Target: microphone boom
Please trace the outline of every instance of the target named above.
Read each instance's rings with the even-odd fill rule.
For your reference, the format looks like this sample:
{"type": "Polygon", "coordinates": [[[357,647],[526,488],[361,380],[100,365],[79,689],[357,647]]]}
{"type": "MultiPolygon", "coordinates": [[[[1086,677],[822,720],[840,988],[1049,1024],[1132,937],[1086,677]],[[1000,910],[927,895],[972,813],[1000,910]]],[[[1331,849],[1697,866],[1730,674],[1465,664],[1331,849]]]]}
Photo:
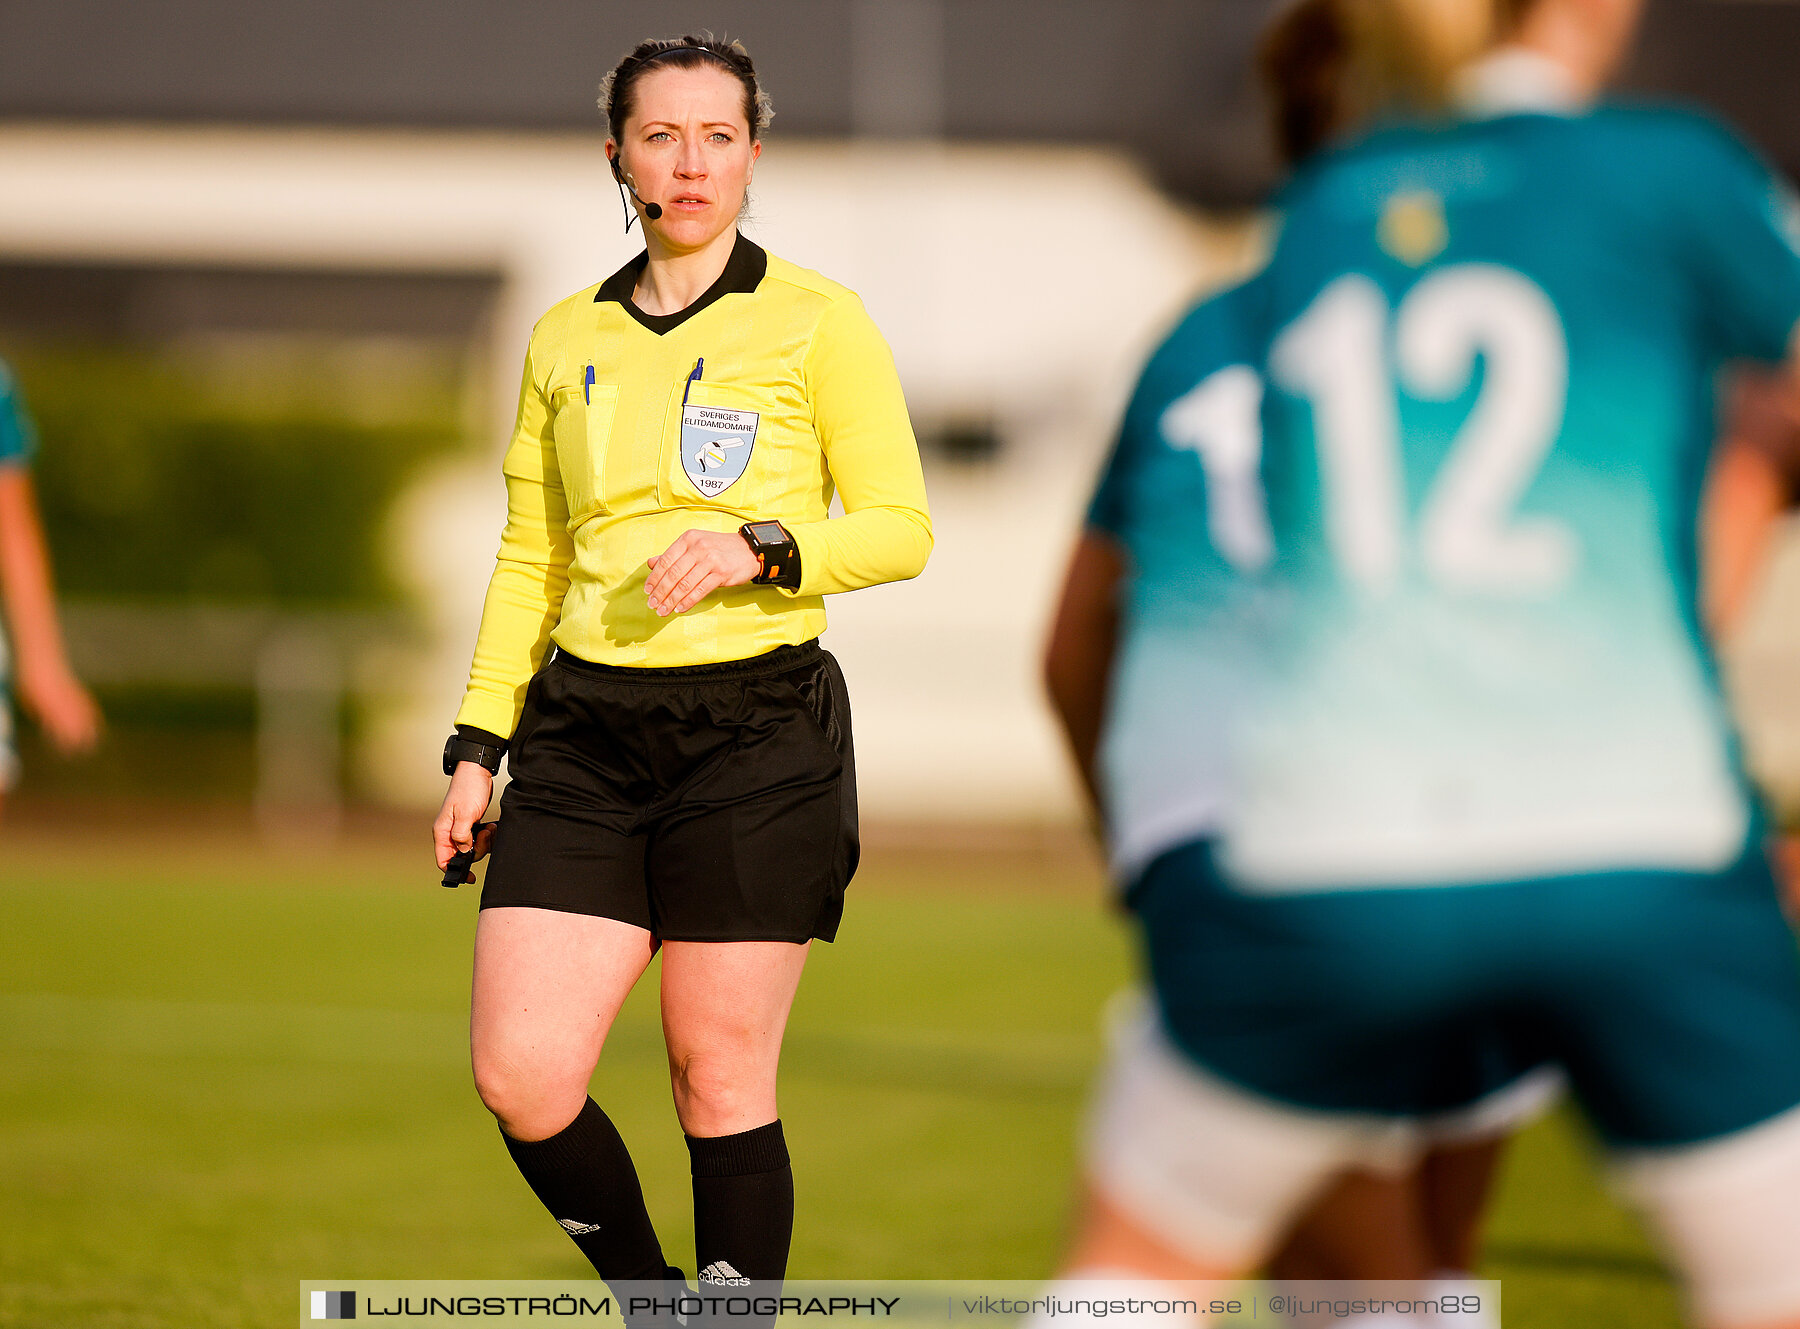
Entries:
{"type": "Polygon", "coordinates": [[[643,208],[646,216],[651,221],[659,220],[663,214],[663,209],[660,204],[644,200],[628,177],[620,176],[625,187],[643,208]]]}

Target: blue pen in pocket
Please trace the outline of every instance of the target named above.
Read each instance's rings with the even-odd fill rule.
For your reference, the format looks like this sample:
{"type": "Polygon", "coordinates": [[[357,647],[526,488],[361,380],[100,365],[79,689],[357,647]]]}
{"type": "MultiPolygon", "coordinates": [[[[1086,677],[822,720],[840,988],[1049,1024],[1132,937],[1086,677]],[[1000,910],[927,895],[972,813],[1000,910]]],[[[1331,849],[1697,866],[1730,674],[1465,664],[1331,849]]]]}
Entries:
{"type": "Polygon", "coordinates": [[[591,390],[595,382],[595,367],[591,363],[586,366],[584,388],[584,405],[591,405],[591,390]]]}
{"type": "Polygon", "coordinates": [[[684,409],[687,405],[692,383],[701,379],[703,374],[704,359],[700,357],[684,385],[684,390],[682,404],[684,409]]]}

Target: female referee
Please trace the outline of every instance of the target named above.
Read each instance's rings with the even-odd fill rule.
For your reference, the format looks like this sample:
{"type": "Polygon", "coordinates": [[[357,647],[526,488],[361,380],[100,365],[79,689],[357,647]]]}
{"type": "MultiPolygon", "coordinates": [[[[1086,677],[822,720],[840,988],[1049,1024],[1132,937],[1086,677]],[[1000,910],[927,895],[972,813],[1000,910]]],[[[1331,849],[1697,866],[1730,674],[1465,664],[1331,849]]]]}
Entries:
{"type": "Polygon", "coordinates": [[[1478,1045],[1558,1063],[1683,1273],[1701,1323],[1746,1329],[1800,1324],[1792,1241],[1800,1226],[1800,972],[1763,848],[1764,824],[1741,770],[1698,625],[1695,537],[1716,367],[1731,357],[1794,365],[1800,270],[1794,201],[1728,134],[1685,113],[1592,104],[1636,19],[1632,0],[1342,0],[1354,88],[1374,111],[1411,115],[1309,165],[1285,194],[1283,232],[1253,308],[1274,567],[1287,601],[1265,647],[1219,838],[1170,848],[1148,864],[1136,890],[1161,1019],[1117,1064],[1097,1122],[1090,1208],[1076,1264],[1167,1277],[1230,1274],[1251,1266],[1310,1194],[1341,1169],[1394,1157],[1420,1118],[1464,1106],[1467,1090],[1442,1073],[1478,1045]]]}
{"type": "Polygon", "coordinates": [[[663,949],[661,1005],[675,1108],[692,1160],[697,1269],[703,1286],[784,1277],[794,1211],[792,1176],[775,1097],[779,1046],[811,940],[834,938],[858,849],[849,710],[840,669],[815,640],[826,624],[821,596],[918,575],[933,544],[918,452],[890,353],[855,294],[764,251],[736,230],[771,109],[742,46],[691,36],[639,44],[602,83],[611,169],[642,222],[646,251],[610,278],[559,303],[536,324],[527,353],[517,424],[504,464],[510,508],[455,735],[445,749],[452,784],[434,829],[439,866],[472,845],[502,750],[511,762],[476,932],[471,1031],[475,1083],[523,1177],[605,1280],[673,1280],[623,1140],[587,1089],[612,1021],[656,950],[663,949]],[[845,515],[827,519],[834,488],[845,515]]]}

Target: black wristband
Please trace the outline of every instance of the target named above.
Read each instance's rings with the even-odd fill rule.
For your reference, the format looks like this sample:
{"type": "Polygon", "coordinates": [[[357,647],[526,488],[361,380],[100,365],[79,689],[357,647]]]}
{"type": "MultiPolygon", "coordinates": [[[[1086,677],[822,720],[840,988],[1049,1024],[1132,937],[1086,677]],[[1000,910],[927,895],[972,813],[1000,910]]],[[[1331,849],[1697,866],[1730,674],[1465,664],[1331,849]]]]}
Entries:
{"type": "Polygon", "coordinates": [[[477,763],[491,774],[497,774],[505,746],[496,746],[471,740],[458,733],[451,736],[446,742],[443,754],[443,770],[446,775],[453,775],[458,764],[465,761],[477,763]]]}

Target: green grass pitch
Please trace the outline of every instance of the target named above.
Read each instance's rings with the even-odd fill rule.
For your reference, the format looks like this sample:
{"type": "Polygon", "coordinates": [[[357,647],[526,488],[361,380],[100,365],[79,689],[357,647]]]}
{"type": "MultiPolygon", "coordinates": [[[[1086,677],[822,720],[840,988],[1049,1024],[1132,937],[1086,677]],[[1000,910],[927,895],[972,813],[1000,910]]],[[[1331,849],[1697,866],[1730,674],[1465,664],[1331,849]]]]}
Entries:
{"type": "MultiPolygon", "coordinates": [[[[0,1324],[19,1329],[200,1329],[291,1324],[301,1278],[570,1278],[590,1272],[515,1175],[468,1083],[465,1046],[467,955],[477,893],[439,890],[427,865],[361,842],[333,855],[155,844],[147,872],[122,855],[4,829],[0,841],[0,1324]]],[[[783,1068],[783,1114],[796,1159],[798,1210],[792,1272],[801,1277],[1037,1278],[1051,1271],[1069,1216],[1076,1125],[1099,1046],[1100,1007],[1130,979],[1129,944],[1087,862],[1054,854],[873,853],[856,885],[840,942],[815,949],[792,1022],[783,1068]]],[[[1512,1153],[1491,1227],[1489,1275],[1503,1279],[1508,1329],[1651,1329],[1679,1324],[1676,1297],[1637,1227],[1600,1191],[1573,1126],[1559,1117],[1528,1131],[1512,1153]]],[[[649,984],[635,993],[603,1060],[594,1090],[631,1143],[667,1250],[692,1270],[686,1159],[671,1108],[649,984]]]]}

